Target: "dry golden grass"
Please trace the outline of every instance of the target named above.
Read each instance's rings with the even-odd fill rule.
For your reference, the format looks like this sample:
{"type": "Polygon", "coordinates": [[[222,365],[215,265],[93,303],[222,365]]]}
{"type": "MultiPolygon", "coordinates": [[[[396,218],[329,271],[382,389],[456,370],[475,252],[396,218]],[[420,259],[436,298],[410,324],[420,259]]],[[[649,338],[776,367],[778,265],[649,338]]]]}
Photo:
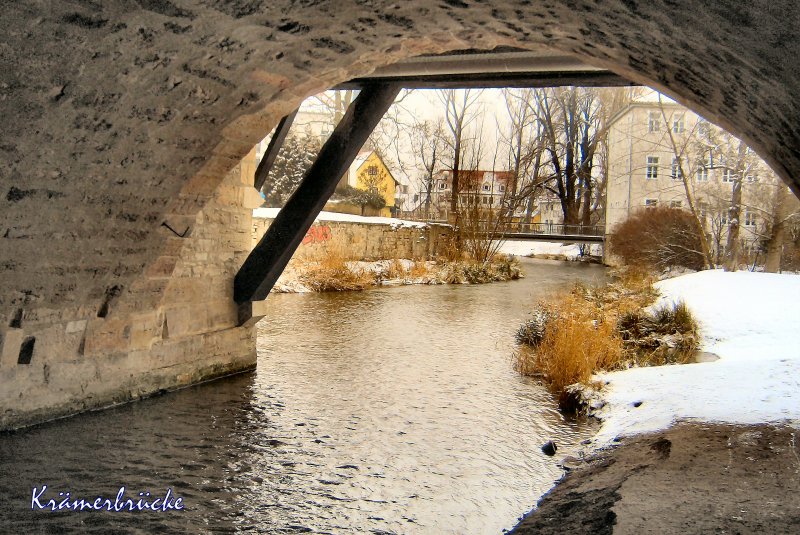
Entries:
{"type": "Polygon", "coordinates": [[[576,285],[572,290],[558,294],[539,305],[535,316],[544,335],[532,337],[537,341],[534,347],[522,344],[514,356],[514,367],[521,374],[540,378],[557,398],[563,409],[574,407],[574,392],[567,387],[574,384],[589,385],[594,374],[634,366],[656,365],[688,361],[695,352],[699,338],[697,324],[683,303],[657,310],[652,316],[642,310],[653,303],[657,295],[648,276],[629,275],[621,281],[597,288],[576,285]]]}
{"type": "Polygon", "coordinates": [[[546,305],[550,308],[550,320],[539,345],[535,349],[522,346],[515,356],[515,367],[521,374],[541,377],[553,394],[561,398],[569,385],[577,383],[588,384],[593,374],[600,370],[616,368],[623,359],[624,355],[622,339],[616,328],[616,312],[601,310],[574,291],[557,297],[546,305]]]}
{"type": "Polygon", "coordinates": [[[319,262],[306,264],[298,278],[306,286],[316,292],[339,291],[358,291],[363,290],[374,284],[373,275],[362,270],[354,270],[349,267],[345,258],[337,249],[331,248],[326,251],[326,255],[319,262]]]}

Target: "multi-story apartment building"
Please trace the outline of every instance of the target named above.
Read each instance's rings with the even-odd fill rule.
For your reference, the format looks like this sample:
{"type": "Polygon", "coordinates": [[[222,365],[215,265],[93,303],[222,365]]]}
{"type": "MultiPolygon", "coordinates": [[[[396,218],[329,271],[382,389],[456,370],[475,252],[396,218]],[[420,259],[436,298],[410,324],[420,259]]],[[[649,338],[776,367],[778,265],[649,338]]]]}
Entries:
{"type": "Polygon", "coordinates": [[[605,223],[607,233],[637,210],[658,206],[688,208],[688,198],[692,197],[713,246],[719,249],[725,246],[730,218],[733,186],[737,180],[741,180],[742,198],[740,216],[740,236],[746,248],[755,246],[769,221],[770,205],[780,181],[764,162],[749,150],[741,150],[738,140],[707,122],[697,114],[666,98],[653,93],[631,103],[611,118],[608,136],[608,172],[605,223]]]}
{"type": "MultiPolygon", "coordinates": [[[[503,200],[509,192],[513,178],[513,173],[509,171],[459,170],[459,185],[458,202],[461,207],[475,207],[487,211],[500,209],[503,200]]],[[[438,217],[446,219],[450,209],[453,192],[453,175],[452,170],[442,170],[434,178],[431,190],[431,211],[435,212],[438,217]]],[[[425,199],[421,199],[421,208],[425,203],[425,199]]]]}

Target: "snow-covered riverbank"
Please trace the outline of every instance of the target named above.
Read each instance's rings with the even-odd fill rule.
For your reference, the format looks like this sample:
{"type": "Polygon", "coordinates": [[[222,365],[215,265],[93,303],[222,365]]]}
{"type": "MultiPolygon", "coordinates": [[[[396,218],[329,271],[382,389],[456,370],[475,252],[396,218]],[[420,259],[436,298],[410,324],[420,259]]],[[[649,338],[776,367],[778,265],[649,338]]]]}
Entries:
{"type": "Polygon", "coordinates": [[[787,422],[800,425],[800,342],[795,331],[800,314],[800,276],[743,272],[729,273],[716,270],[685,275],[656,283],[662,294],[659,302],[683,300],[700,321],[703,339],[701,350],[718,356],[720,360],[694,364],[632,369],[599,375],[598,379],[605,383],[599,394],[604,406],[595,413],[603,422],[595,441],[595,446],[603,446],[618,436],[650,432],[666,428],[681,419],[740,424],[787,422]]]}
{"type": "Polygon", "coordinates": [[[579,244],[567,244],[559,242],[551,242],[515,240],[507,240],[502,243],[498,252],[511,255],[529,257],[562,260],[575,261],[585,255],[598,257],[602,255],[602,245],[598,244],[592,244],[584,246],[583,251],[579,244]]]}

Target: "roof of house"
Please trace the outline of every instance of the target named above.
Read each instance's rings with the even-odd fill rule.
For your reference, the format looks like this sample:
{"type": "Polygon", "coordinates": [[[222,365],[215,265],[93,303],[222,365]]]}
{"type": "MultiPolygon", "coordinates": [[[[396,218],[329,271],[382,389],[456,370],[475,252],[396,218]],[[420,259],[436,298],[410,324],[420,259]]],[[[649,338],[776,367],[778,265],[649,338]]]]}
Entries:
{"type": "Polygon", "coordinates": [[[355,159],[353,163],[353,167],[356,171],[362,167],[370,157],[373,153],[378,158],[384,167],[387,171],[390,177],[394,182],[398,184],[402,184],[393,174],[385,162],[378,153],[372,150],[362,150],[357,154],[355,159]]]}

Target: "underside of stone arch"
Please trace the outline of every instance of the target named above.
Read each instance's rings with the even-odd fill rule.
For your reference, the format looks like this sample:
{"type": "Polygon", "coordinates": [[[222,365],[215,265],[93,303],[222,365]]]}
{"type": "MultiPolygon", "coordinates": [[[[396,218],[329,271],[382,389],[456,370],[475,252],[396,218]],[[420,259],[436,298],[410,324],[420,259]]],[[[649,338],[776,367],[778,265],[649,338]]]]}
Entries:
{"type": "Polygon", "coordinates": [[[0,272],[0,429],[124,400],[255,366],[252,329],[238,327],[232,280],[250,248],[250,214],[254,191],[234,169],[253,147],[283,117],[309,95],[403,59],[461,49],[491,50],[497,47],[558,51],[664,92],[746,140],[798,193],[800,189],[800,46],[795,37],[800,11],[791,0],[736,2],[607,1],[441,1],[147,0],[76,1],[45,3],[4,3],[0,9],[3,32],[0,47],[0,272]]]}

